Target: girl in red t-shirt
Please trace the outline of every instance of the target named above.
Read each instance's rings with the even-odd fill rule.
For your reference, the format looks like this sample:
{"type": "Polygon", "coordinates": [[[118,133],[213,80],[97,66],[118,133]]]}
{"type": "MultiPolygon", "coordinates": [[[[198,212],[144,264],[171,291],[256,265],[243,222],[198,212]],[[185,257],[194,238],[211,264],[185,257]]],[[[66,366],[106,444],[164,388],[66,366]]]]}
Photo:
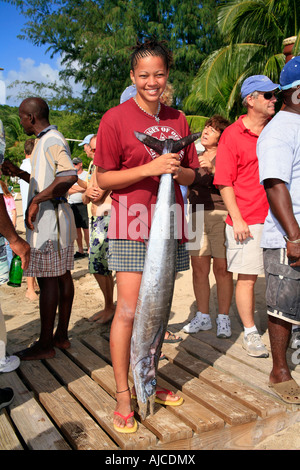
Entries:
{"type": "MultiPolygon", "coordinates": [[[[155,203],[159,177],[165,173],[173,174],[178,184],[176,190],[178,198],[182,200],[179,185],[189,185],[193,182],[195,175],[193,168],[199,167],[194,145],[181,154],[170,153],[153,158],[136,139],[132,140],[136,130],[143,132],[145,128],[155,131],[156,127],[162,135],[170,129],[184,137],[189,131],[184,115],[160,103],[160,98],[166,86],[171,62],[171,55],[164,45],[155,41],[148,41],[136,46],[131,57],[131,79],[136,88],[136,96],[128,101],[107,112],[102,119],[99,128],[94,162],[97,167],[97,180],[100,188],[112,190],[113,204],[117,199],[116,210],[121,212],[121,196],[127,195],[129,200],[147,205],[146,200],[148,198],[149,205],[155,203]]],[[[117,405],[114,417],[114,427],[121,432],[135,432],[136,424],[131,411],[131,394],[128,384],[128,373],[130,358],[130,347],[133,323],[142,275],[142,268],[138,267],[134,271],[114,267],[116,273],[118,301],[110,333],[110,343],[112,362],[116,381],[117,405]]],[[[122,242],[122,249],[130,244],[145,245],[140,241],[132,240],[127,233],[121,237],[118,222],[111,220],[108,236],[112,242],[122,242]]],[[[158,389],[160,399],[175,403],[181,397],[158,389]]],[[[128,247],[125,258],[130,255],[128,247]]]]}

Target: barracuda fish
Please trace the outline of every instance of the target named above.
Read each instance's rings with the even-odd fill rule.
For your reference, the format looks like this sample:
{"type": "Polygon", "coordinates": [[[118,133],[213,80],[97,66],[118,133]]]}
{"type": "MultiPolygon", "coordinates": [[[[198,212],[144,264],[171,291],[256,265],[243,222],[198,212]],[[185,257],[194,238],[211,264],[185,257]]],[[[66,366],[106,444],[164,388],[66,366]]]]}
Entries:
{"type": "MultiPolygon", "coordinates": [[[[157,368],[163,341],[169,318],[173,295],[176,272],[176,263],[178,242],[177,231],[175,188],[172,174],[163,174],[160,178],[159,188],[148,241],[145,262],[134,320],[131,344],[131,364],[140,415],[142,419],[146,418],[149,403],[150,414],[153,414],[155,401],[157,368]]],[[[163,141],[139,132],[135,132],[136,137],[143,143],[154,150],[160,155],[168,153],[177,153],[200,137],[201,133],[192,134],[179,140],[167,139],[163,141]]]]}

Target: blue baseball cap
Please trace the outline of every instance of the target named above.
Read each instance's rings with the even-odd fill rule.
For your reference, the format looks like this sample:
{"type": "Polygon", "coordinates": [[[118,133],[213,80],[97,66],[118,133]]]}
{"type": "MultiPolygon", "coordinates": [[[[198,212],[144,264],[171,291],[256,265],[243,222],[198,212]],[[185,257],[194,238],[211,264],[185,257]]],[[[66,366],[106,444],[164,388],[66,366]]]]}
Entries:
{"type": "Polygon", "coordinates": [[[295,87],[300,84],[300,56],[295,56],[290,59],[284,66],[281,72],[280,77],[280,87],[282,90],[286,90],[295,87]]]}
{"type": "Polygon", "coordinates": [[[120,104],[124,103],[126,101],[135,96],[137,92],[136,87],[135,85],[130,85],[125,89],[121,95],[120,100],[120,104]]]}
{"type": "Polygon", "coordinates": [[[241,89],[241,96],[243,100],[247,95],[248,95],[254,92],[255,91],[263,92],[267,92],[272,91],[280,87],[279,84],[276,84],[271,81],[267,76],[263,75],[255,75],[248,77],[243,83],[241,89]]]}
{"type": "Polygon", "coordinates": [[[77,145],[79,146],[83,146],[81,145],[89,144],[91,139],[94,135],[95,134],[90,134],[89,136],[88,134],[80,144],[77,145]]]}

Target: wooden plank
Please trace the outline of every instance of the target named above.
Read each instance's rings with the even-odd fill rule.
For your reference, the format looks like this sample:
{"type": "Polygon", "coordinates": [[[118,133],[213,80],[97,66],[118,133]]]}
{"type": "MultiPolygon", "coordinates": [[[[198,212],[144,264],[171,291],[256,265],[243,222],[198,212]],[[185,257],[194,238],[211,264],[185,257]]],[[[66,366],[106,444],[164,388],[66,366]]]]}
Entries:
{"type": "Polygon", "coordinates": [[[158,450],[161,452],[165,450],[179,451],[220,450],[254,450],[255,446],[268,437],[281,431],[295,423],[299,422],[300,416],[300,412],[291,412],[276,415],[263,419],[257,420],[253,422],[235,426],[227,426],[222,429],[219,429],[198,435],[194,435],[193,439],[184,441],[177,441],[168,445],[162,444],[148,450],[158,450]]]}
{"type": "Polygon", "coordinates": [[[11,422],[5,410],[1,410],[0,415],[0,451],[11,450],[24,450],[19,440],[18,440],[11,422]]]}
{"type": "Polygon", "coordinates": [[[257,419],[257,415],[253,411],[237,402],[226,395],[218,391],[201,380],[184,371],[175,365],[166,361],[161,361],[161,362],[158,372],[160,376],[178,386],[185,393],[222,418],[227,423],[231,425],[236,425],[252,421],[257,419]]]}
{"type": "Polygon", "coordinates": [[[23,376],[38,396],[41,403],[55,422],[73,449],[78,450],[99,450],[108,448],[104,432],[98,425],[71,395],[51,374],[43,364],[39,361],[22,361],[19,370],[23,376]]]}
{"type": "Polygon", "coordinates": [[[271,391],[268,386],[268,375],[245,364],[241,365],[239,361],[216,350],[209,345],[199,341],[195,338],[190,337],[181,342],[179,348],[182,348],[193,356],[214,367],[222,371],[230,374],[238,378],[249,385],[258,388],[271,395],[275,396],[274,392],[271,391]]]}
{"type": "Polygon", "coordinates": [[[118,443],[122,449],[144,449],[157,440],[154,435],[140,423],[136,433],[128,434],[120,433],[114,430],[112,419],[115,408],[115,400],[109,395],[95,382],[88,376],[62,352],[57,351],[55,358],[47,360],[48,365],[59,377],[66,385],[68,389],[83,405],[94,417],[105,431],[110,435],[112,439],[118,443]]]}
{"type": "Polygon", "coordinates": [[[184,403],[180,406],[177,407],[167,406],[167,409],[191,427],[195,433],[201,433],[222,428],[223,428],[225,424],[224,420],[208,409],[181,391],[178,390],[178,387],[174,387],[168,382],[159,377],[158,380],[158,384],[162,387],[166,388],[172,391],[176,394],[180,394],[184,400],[184,403]]]}
{"type": "MultiPolygon", "coordinates": [[[[84,370],[102,387],[111,395],[115,397],[115,381],[112,367],[107,364],[92,351],[88,349],[85,345],[72,341],[72,347],[66,351],[67,355],[72,357],[80,366],[84,370]]],[[[175,417],[164,408],[160,406],[156,406],[154,415],[142,420],[141,423],[146,427],[159,439],[164,442],[169,442],[180,439],[192,437],[192,431],[191,427],[177,417],[175,417]]],[[[138,415],[138,408],[136,402],[133,401],[134,409],[138,415]]],[[[85,342],[87,344],[89,340],[87,338],[85,342]]],[[[101,342],[107,342],[104,338],[101,342]]],[[[102,346],[101,348],[102,352],[104,349],[102,346]]]]}
{"type": "Polygon", "coordinates": [[[179,350],[171,344],[166,344],[164,347],[164,354],[175,364],[214,387],[253,410],[259,416],[263,418],[277,413],[281,413],[286,410],[286,406],[282,403],[280,403],[251,387],[246,385],[239,380],[208,365],[192,356],[183,350],[179,350]]]}
{"type": "MultiPolygon", "coordinates": [[[[109,366],[100,358],[89,349],[77,341],[75,344],[73,340],[72,347],[65,353],[71,354],[74,360],[79,362],[80,366],[86,370],[96,382],[100,384],[107,392],[114,396],[115,392],[115,381],[112,368],[109,366]]],[[[193,430],[196,432],[202,432],[224,426],[224,421],[216,415],[199,404],[186,395],[179,393],[183,395],[184,401],[183,405],[179,407],[168,406],[167,409],[177,416],[193,430]]],[[[102,344],[108,342],[98,336],[90,341],[90,337],[84,339],[84,344],[89,345],[90,343],[94,352],[100,350],[103,358],[104,354],[108,362],[110,359],[107,345],[102,344]]],[[[177,393],[179,392],[167,382],[159,378],[158,382],[160,386],[170,389],[177,393]]],[[[153,428],[151,423],[151,428],[156,435],[160,437],[161,429],[159,424],[157,431],[153,428]]],[[[147,427],[148,420],[144,423],[147,427]]],[[[164,439],[167,438],[165,434],[164,439]]]]}
{"type": "Polygon", "coordinates": [[[37,402],[34,397],[32,392],[27,389],[15,371],[10,373],[0,375],[0,387],[10,386],[13,390],[15,395],[14,400],[10,406],[10,415],[11,419],[21,435],[29,450],[70,450],[70,446],[65,441],[54,425],[50,420],[45,412],[37,402]]]}

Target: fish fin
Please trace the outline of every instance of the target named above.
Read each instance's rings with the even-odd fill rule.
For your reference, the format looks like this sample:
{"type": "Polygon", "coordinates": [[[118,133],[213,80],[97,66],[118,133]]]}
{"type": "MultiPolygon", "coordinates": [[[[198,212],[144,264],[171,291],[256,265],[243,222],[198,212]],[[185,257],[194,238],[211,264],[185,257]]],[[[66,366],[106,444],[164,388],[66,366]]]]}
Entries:
{"type": "Polygon", "coordinates": [[[184,148],[192,143],[196,140],[201,136],[201,132],[197,133],[191,134],[176,141],[173,141],[172,145],[172,149],[171,152],[173,153],[177,153],[184,148]]]}
{"type": "Polygon", "coordinates": [[[138,140],[154,150],[160,155],[162,154],[164,148],[165,142],[158,139],[154,137],[135,131],[134,132],[134,133],[138,140]]]}

